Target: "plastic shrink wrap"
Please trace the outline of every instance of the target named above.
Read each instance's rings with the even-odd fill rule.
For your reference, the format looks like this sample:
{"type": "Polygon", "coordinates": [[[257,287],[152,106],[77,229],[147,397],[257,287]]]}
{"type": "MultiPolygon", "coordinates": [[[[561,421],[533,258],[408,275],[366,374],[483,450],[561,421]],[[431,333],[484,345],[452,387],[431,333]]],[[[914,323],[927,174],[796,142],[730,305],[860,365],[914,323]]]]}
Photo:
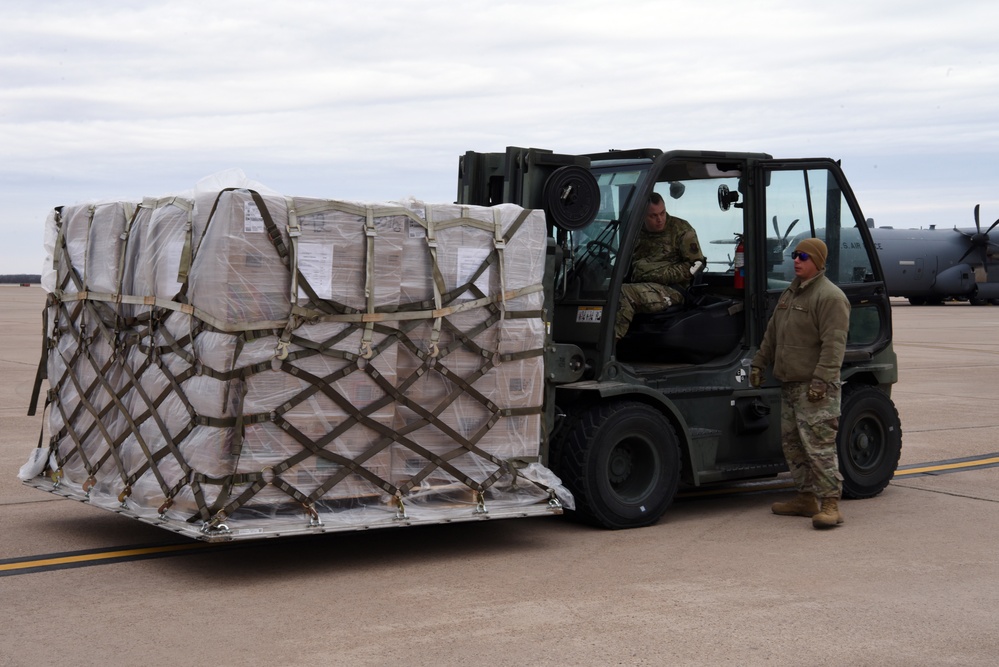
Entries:
{"type": "Polygon", "coordinates": [[[508,205],[487,208],[407,202],[374,204],[283,196],[226,174],[201,181],[194,192],[134,202],[104,202],[62,207],[49,216],[46,232],[47,368],[49,383],[49,455],[34,454],[26,482],[206,540],[557,512],[573,500],[554,475],[538,463],[543,438],[545,221],[542,213],[508,205]]]}

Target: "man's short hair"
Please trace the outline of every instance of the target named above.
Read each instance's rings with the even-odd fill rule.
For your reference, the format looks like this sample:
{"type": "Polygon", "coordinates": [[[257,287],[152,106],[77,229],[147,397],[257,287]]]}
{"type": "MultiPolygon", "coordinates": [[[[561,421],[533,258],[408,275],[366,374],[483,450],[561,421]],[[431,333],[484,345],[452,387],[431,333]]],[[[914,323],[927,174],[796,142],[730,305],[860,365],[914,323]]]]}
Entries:
{"type": "Polygon", "coordinates": [[[664,203],[663,197],[657,192],[653,192],[649,198],[649,203],[656,205],[664,203]]]}

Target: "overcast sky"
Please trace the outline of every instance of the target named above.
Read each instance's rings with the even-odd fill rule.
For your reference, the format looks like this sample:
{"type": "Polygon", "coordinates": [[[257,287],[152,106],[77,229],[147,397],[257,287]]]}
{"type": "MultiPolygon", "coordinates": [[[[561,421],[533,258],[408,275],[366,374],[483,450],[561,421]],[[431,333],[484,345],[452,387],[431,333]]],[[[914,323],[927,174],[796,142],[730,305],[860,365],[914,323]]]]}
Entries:
{"type": "Polygon", "coordinates": [[[135,199],[190,190],[200,178],[234,166],[281,194],[378,201],[411,196],[437,203],[455,199],[457,158],[467,150],[502,151],[508,144],[577,152],[643,147],[764,151],[779,157],[827,156],[841,159],[866,216],[895,227],[973,225],[972,208],[981,203],[984,223],[999,218],[999,3],[974,0],[765,1],[761,2],[619,1],[381,0],[377,2],[217,0],[186,2],[4,0],[0,15],[0,273],[41,273],[43,220],[51,207],[97,199],[135,199]]]}

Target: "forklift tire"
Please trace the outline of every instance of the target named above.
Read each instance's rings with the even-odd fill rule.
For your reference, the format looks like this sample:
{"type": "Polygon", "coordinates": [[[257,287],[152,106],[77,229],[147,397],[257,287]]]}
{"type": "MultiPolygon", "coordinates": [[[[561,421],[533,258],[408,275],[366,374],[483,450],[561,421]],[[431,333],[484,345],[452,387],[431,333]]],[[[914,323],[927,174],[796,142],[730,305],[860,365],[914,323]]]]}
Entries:
{"type": "Polygon", "coordinates": [[[660,411],[647,404],[634,401],[618,401],[595,405],[577,417],[574,425],[557,448],[557,453],[553,460],[557,474],[574,495],[576,507],[572,515],[579,520],[605,528],[618,529],[646,526],[658,520],[672,503],[679,485],[680,467],[679,442],[672,424],[660,411]]]}
{"type": "Polygon", "coordinates": [[[843,387],[840,424],[837,440],[837,450],[840,471],[843,477],[843,497],[857,499],[874,497],[884,490],[894,475],[900,458],[902,442],[901,424],[894,403],[886,394],[874,387],[847,383],[843,387]]]}

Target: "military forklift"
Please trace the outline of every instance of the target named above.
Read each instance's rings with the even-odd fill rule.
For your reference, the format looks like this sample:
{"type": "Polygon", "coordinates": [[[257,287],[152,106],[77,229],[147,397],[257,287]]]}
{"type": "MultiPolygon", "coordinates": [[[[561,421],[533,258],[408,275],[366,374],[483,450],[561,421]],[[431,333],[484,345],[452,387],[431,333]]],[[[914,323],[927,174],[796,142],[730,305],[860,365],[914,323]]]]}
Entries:
{"type": "Polygon", "coordinates": [[[577,518],[611,529],[651,525],[668,509],[680,489],[775,477],[788,470],[780,444],[780,383],[769,375],[761,388],[749,386],[749,367],[779,296],[793,279],[791,233],[822,237],[828,245],[827,276],[845,292],[852,306],[847,350],[842,370],[843,387],[838,452],[846,498],[869,498],[881,492],[893,477],[901,452],[901,426],[890,392],[897,379],[889,296],[866,221],[838,162],[830,159],[775,159],[766,154],[644,149],[573,155],[513,146],[501,153],[468,152],[459,159],[458,204],[489,206],[502,203],[545,209],[549,230],[547,297],[550,341],[546,349],[546,462],[575,495],[577,518]],[[695,228],[707,261],[682,304],[652,315],[637,315],[625,337],[616,342],[614,327],[623,283],[628,281],[632,253],[652,192],[661,193],[670,214],[687,220],[695,228]]]}

